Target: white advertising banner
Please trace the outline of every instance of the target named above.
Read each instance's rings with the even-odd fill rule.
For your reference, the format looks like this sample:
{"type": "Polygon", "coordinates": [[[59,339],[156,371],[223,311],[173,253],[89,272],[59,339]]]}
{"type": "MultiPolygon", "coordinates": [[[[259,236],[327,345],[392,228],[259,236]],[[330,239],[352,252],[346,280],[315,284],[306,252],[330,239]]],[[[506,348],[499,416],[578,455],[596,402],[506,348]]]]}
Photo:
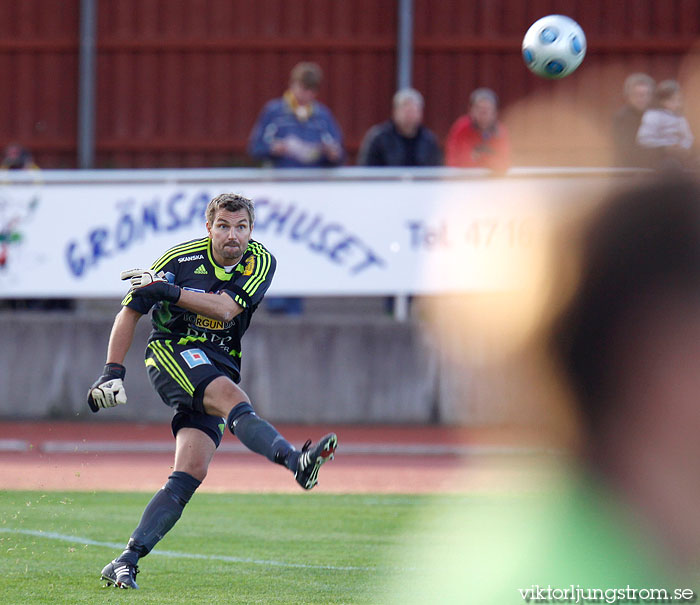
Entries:
{"type": "Polygon", "coordinates": [[[46,180],[41,184],[19,182],[0,186],[0,298],[25,297],[121,297],[128,287],[118,279],[121,270],[148,266],[172,245],[206,235],[204,211],[211,197],[228,191],[241,193],[256,200],[256,218],[253,236],[276,256],[279,266],[269,293],[281,295],[380,295],[502,289],[509,286],[513,277],[512,257],[531,246],[538,235],[538,209],[551,203],[562,203],[589,187],[600,188],[601,176],[516,176],[505,178],[385,178],[349,177],[346,170],[339,179],[290,178],[286,180],[243,177],[221,178],[221,172],[199,171],[201,178],[173,179],[170,171],[148,171],[150,178],[88,178],[91,173],[72,179],[46,180]]]}

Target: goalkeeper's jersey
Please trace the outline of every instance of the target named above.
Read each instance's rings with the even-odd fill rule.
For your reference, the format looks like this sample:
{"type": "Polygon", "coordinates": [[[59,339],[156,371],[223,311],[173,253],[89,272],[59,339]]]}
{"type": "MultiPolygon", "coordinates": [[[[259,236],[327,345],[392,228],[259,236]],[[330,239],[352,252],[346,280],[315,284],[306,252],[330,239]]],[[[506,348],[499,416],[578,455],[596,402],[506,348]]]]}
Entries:
{"type": "Polygon", "coordinates": [[[164,301],[150,307],[149,303],[128,294],[121,303],[145,315],[152,308],[152,330],[149,341],[159,340],[184,345],[190,344],[203,349],[215,364],[230,375],[237,383],[240,379],[241,355],[241,339],[249,325],[253,314],[270,285],[276,266],[276,259],[262,244],[251,239],[239,263],[228,272],[214,260],[211,248],[211,240],[207,237],[186,242],[171,248],[152,265],[151,269],[162,275],[171,283],[192,291],[210,293],[226,293],[244,310],[231,321],[223,322],[179,307],[175,304],[164,301]]]}

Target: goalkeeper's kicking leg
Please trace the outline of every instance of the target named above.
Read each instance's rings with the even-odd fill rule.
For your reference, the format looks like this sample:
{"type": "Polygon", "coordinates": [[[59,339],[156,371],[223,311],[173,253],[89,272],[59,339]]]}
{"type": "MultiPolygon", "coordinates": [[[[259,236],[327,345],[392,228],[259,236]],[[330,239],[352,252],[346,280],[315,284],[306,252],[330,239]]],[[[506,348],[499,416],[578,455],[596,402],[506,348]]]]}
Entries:
{"type": "Polygon", "coordinates": [[[206,388],[203,399],[204,409],[210,414],[225,417],[227,428],[250,450],[266,457],[271,461],[286,467],[291,471],[303,489],[312,489],[318,482],[318,472],[322,464],[333,459],[338,440],[334,433],[329,434],[320,439],[313,447],[310,441],[305,444],[301,451],[297,450],[268,422],[256,415],[245,392],[229,379],[222,376],[211,382],[206,388]],[[231,401],[238,402],[231,407],[231,401]]]}
{"type": "Polygon", "coordinates": [[[333,459],[337,441],[336,435],[332,433],[322,438],[313,448],[308,440],[301,451],[297,450],[269,423],[256,415],[244,392],[226,377],[218,376],[206,386],[201,402],[205,413],[186,410],[178,412],[171,423],[176,437],[176,448],[174,470],[164,487],[156,493],[147,506],[123,553],[103,569],[101,578],[109,584],[122,588],[138,588],[135,578],[139,559],[148,554],[179,519],[185,506],[206,476],[211,461],[222,437],[222,419],[226,418],[226,425],[250,450],[263,455],[273,462],[283,465],[293,472],[296,480],[305,489],[311,489],[318,483],[318,470],[327,461],[333,459]]]}

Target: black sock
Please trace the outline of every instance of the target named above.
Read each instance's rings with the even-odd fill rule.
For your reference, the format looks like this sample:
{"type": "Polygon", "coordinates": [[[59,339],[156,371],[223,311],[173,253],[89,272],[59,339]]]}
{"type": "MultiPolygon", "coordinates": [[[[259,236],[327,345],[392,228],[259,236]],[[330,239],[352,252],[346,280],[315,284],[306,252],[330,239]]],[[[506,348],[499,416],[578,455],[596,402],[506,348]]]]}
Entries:
{"type": "Polygon", "coordinates": [[[248,449],[264,456],[273,462],[286,466],[291,469],[290,463],[296,451],[292,445],[269,423],[256,415],[249,403],[243,402],[234,407],[229,414],[227,421],[228,428],[248,449]]]}
{"type": "Polygon", "coordinates": [[[146,556],[151,550],[175,524],[180,517],[185,506],[201,482],[187,473],[175,470],[169,477],[163,488],[155,494],[145,509],[139,524],[132,534],[126,549],[117,559],[135,565],[140,557],[146,556]]]}

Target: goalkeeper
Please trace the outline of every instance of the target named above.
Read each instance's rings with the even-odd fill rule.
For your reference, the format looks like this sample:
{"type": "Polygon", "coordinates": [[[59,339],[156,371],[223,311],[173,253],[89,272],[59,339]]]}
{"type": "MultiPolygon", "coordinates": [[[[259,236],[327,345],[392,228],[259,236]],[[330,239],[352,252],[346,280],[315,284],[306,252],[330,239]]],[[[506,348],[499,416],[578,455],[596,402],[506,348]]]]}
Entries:
{"type": "Polygon", "coordinates": [[[136,588],[137,564],[174,525],[180,517],[185,506],[203,480],[226,427],[249,449],[289,468],[302,488],[309,490],[316,485],[319,467],[334,456],[338,438],[333,433],[326,435],[314,447],[309,440],[299,452],[270,424],[256,415],[247,395],[237,384],[240,380],[241,339],[272,280],[277,262],[265,247],[251,238],[254,219],[254,206],[251,200],[237,194],[222,194],[209,201],[206,212],[207,237],[186,242],[170,249],[147,270],[135,269],[123,272],[122,279],[130,279],[131,287],[111,330],[104,372],[88,391],[88,404],[93,412],[126,403],[124,358],[131,344],[138,320],[152,309],[152,330],[146,350],[145,363],[150,381],[164,402],[175,410],[171,429],[176,440],[174,470],[161,490],[156,493],[146,508],[123,553],[102,569],[102,578],[107,584],[122,588],[136,588]]]}

